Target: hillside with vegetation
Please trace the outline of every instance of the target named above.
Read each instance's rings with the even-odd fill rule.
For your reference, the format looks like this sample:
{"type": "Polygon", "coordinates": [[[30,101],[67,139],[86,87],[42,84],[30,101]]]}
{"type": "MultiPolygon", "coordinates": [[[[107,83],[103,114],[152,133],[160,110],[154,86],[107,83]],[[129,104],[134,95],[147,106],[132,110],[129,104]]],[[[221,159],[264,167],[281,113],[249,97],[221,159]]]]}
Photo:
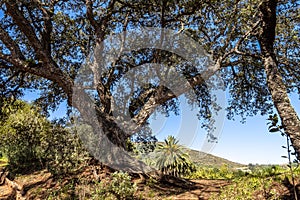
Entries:
{"type": "MultiPolygon", "coordinates": [[[[218,168],[224,165],[228,166],[230,168],[237,168],[246,167],[246,165],[235,162],[216,156],[209,153],[204,152],[193,149],[183,146],[181,146],[185,152],[189,155],[190,159],[195,165],[205,167],[214,167],[218,168]]],[[[160,141],[159,140],[156,144],[156,146],[161,145],[164,143],[160,141]]]]}
{"type": "Polygon", "coordinates": [[[189,154],[192,161],[197,165],[208,167],[216,167],[218,168],[222,166],[222,165],[226,165],[230,168],[236,168],[245,167],[245,165],[228,160],[211,154],[199,151],[192,149],[187,148],[186,150],[188,154],[189,154]]]}

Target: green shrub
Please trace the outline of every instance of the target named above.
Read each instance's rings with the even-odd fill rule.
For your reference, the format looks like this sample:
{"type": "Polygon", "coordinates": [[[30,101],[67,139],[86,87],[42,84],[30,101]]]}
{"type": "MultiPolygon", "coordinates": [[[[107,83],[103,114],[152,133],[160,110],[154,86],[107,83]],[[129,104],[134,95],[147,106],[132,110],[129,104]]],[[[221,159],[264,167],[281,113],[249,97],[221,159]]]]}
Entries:
{"type": "Polygon", "coordinates": [[[67,129],[59,125],[53,125],[51,129],[48,133],[42,140],[42,144],[41,147],[44,151],[44,155],[46,159],[47,163],[47,167],[52,174],[58,175],[62,175],[67,173],[71,173],[79,170],[87,164],[87,160],[89,156],[87,151],[83,147],[81,142],[77,135],[72,133],[67,129]]]}
{"type": "Polygon", "coordinates": [[[41,144],[41,140],[47,133],[47,131],[50,127],[50,123],[43,117],[39,115],[37,111],[33,109],[30,105],[23,103],[18,102],[18,109],[14,110],[7,118],[0,129],[1,141],[1,150],[8,158],[10,167],[17,171],[29,169],[34,168],[41,168],[44,160],[43,154],[43,150],[40,148],[41,144]]]}
{"type": "Polygon", "coordinates": [[[33,170],[48,167],[49,170],[55,174],[60,174],[72,171],[79,166],[86,157],[87,153],[83,150],[77,137],[73,133],[73,135],[65,128],[60,125],[51,123],[44,116],[40,114],[38,109],[29,104],[22,101],[17,100],[13,102],[8,102],[0,107],[1,112],[0,129],[0,152],[2,152],[8,157],[9,166],[13,172],[20,173],[30,170],[33,170]]]}
{"type": "Polygon", "coordinates": [[[95,194],[93,195],[93,199],[119,199],[123,200],[127,199],[131,199],[135,196],[134,195],[137,190],[137,186],[131,182],[131,178],[127,173],[121,172],[116,172],[112,174],[110,179],[108,178],[104,180],[102,180],[98,185],[95,194]]]}

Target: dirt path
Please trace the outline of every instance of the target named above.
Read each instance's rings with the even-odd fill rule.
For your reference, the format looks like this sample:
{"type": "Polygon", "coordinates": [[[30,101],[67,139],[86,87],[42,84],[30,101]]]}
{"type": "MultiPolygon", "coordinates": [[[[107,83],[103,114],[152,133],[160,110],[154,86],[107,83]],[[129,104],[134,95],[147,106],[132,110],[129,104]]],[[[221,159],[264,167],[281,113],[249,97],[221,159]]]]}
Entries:
{"type": "Polygon", "coordinates": [[[204,200],[209,199],[210,196],[214,193],[219,193],[222,187],[229,185],[230,183],[229,181],[217,180],[192,180],[192,182],[194,182],[197,189],[196,189],[189,191],[186,192],[179,195],[174,196],[175,199],[191,199],[189,200],[195,199],[199,199],[204,200]]]}
{"type": "Polygon", "coordinates": [[[194,185],[191,189],[179,189],[175,187],[165,186],[167,187],[162,187],[158,188],[161,192],[161,197],[157,196],[156,197],[155,199],[184,199],[191,200],[195,199],[200,200],[205,200],[209,199],[210,196],[215,193],[219,193],[222,187],[226,186],[232,183],[229,182],[231,181],[223,180],[191,180],[191,182],[195,184],[194,185]]]}

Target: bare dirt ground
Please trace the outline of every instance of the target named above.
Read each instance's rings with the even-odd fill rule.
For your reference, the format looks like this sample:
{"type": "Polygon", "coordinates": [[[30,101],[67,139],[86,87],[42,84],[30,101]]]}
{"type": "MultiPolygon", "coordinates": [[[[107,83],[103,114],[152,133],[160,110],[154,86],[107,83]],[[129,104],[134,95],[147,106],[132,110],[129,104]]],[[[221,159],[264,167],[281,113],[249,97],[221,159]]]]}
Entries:
{"type": "MultiPolygon", "coordinates": [[[[207,200],[212,194],[220,192],[221,188],[230,184],[230,181],[224,180],[192,180],[190,181],[194,184],[192,187],[188,188],[183,188],[176,186],[171,186],[168,184],[162,184],[149,188],[149,190],[155,191],[155,195],[151,196],[144,196],[146,200],[147,199],[168,199],[172,200],[174,199],[201,200],[207,200]]],[[[144,190],[145,194],[151,194],[151,192],[145,192],[145,187],[144,190]]]]}
{"type": "Polygon", "coordinates": [[[222,180],[192,180],[195,184],[196,189],[189,191],[187,191],[181,194],[174,196],[174,199],[196,199],[203,200],[207,199],[214,193],[219,193],[222,187],[226,186],[230,184],[230,181],[222,180]]]}

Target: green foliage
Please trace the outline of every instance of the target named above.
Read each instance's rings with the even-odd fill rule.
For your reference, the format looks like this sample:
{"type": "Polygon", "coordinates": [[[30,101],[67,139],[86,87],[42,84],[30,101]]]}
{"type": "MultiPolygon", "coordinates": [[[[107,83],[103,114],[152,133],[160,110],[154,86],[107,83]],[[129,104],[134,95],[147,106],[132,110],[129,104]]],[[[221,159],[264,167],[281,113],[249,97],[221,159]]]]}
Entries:
{"type": "Polygon", "coordinates": [[[93,196],[93,199],[118,199],[123,200],[128,199],[132,199],[134,195],[137,190],[137,186],[131,182],[131,178],[127,173],[121,172],[115,172],[111,175],[111,179],[107,178],[108,179],[103,180],[99,183],[95,193],[93,196]]]}
{"type": "MultiPolygon", "coordinates": [[[[246,176],[235,177],[230,185],[222,188],[221,193],[216,195],[212,195],[210,199],[219,200],[249,200],[256,199],[259,195],[263,199],[269,199],[271,200],[280,199],[280,195],[279,191],[274,189],[274,185],[275,186],[281,185],[284,180],[291,180],[292,178],[289,172],[289,168],[281,166],[258,166],[254,168],[252,173],[246,176]]],[[[300,174],[300,170],[296,170],[295,173],[298,177],[300,174]]]]}
{"type": "Polygon", "coordinates": [[[16,172],[38,169],[46,167],[55,174],[60,174],[72,171],[78,167],[86,156],[85,151],[81,148],[81,144],[76,136],[69,133],[67,129],[57,124],[51,124],[45,117],[40,114],[39,110],[31,105],[17,99],[16,101],[10,102],[1,107],[1,113],[3,113],[1,122],[0,133],[1,138],[0,145],[0,151],[6,155],[8,159],[10,168],[16,172]]]}
{"type": "Polygon", "coordinates": [[[220,167],[221,168],[211,167],[206,167],[198,166],[196,171],[187,176],[187,178],[192,179],[231,179],[241,177],[245,175],[245,173],[239,170],[230,170],[226,164],[225,164],[220,167]]]}
{"type": "Polygon", "coordinates": [[[63,183],[63,180],[60,179],[58,180],[59,184],[59,188],[52,188],[48,191],[47,200],[55,200],[59,199],[60,200],[75,199],[79,199],[77,194],[76,193],[76,187],[77,183],[76,179],[72,179],[67,182],[63,183]]]}
{"type": "Polygon", "coordinates": [[[222,194],[214,195],[210,198],[216,200],[251,200],[256,198],[260,192],[262,192],[262,196],[267,198],[268,199],[278,199],[279,195],[279,194],[274,193],[270,190],[273,180],[271,179],[262,179],[255,177],[245,177],[238,179],[234,180],[233,184],[224,188],[223,189],[221,193],[222,194]]]}
{"type": "Polygon", "coordinates": [[[138,154],[142,155],[144,158],[144,155],[146,155],[154,151],[156,146],[157,141],[156,137],[152,135],[152,131],[148,124],[146,124],[143,129],[142,129],[136,133],[131,137],[131,141],[133,141],[135,145],[134,146],[134,151],[138,154]]]}
{"type": "Polygon", "coordinates": [[[195,166],[190,159],[189,155],[185,152],[184,151],[183,147],[178,144],[179,141],[173,136],[168,136],[165,140],[164,144],[159,144],[157,149],[156,150],[156,165],[160,171],[161,170],[164,174],[171,174],[175,176],[186,175],[194,171],[195,170],[195,166]]]}
{"type": "Polygon", "coordinates": [[[8,165],[8,159],[5,155],[1,154],[3,155],[0,155],[0,167],[3,167],[8,165]]]}
{"type": "Polygon", "coordinates": [[[287,156],[280,156],[288,159],[288,165],[287,165],[290,171],[290,173],[292,177],[292,183],[294,192],[294,196],[296,200],[298,199],[296,192],[295,177],[294,172],[293,163],[296,163],[296,168],[300,167],[299,166],[299,156],[296,151],[292,152],[291,148],[292,150],[293,145],[291,145],[290,136],[286,133],[284,132],[283,125],[279,125],[279,122],[277,114],[275,114],[272,116],[271,114],[267,120],[270,122],[268,122],[269,126],[269,132],[274,133],[272,132],[277,132],[281,133],[282,136],[286,137],[286,146],[282,146],[282,148],[286,149],[287,153],[287,156]],[[296,158],[293,162],[291,156],[295,156],[296,158]]]}
{"type": "Polygon", "coordinates": [[[273,177],[278,177],[275,175],[278,175],[286,171],[286,169],[282,168],[278,167],[280,166],[272,165],[274,166],[267,166],[261,167],[257,167],[252,170],[251,176],[256,177],[264,178],[273,177]]]}
{"type": "Polygon", "coordinates": [[[51,130],[43,139],[41,148],[44,149],[44,153],[46,158],[47,164],[48,169],[54,174],[58,175],[62,175],[67,173],[71,173],[75,171],[79,170],[86,165],[86,162],[89,157],[88,152],[84,149],[82,144],[80,140],[76,134],[72,133],[66,128],[59,125],[53,125],[51,130]]]}
{"type": "Polygon", "coordinates": [[[14,169],[23,170],[33,168],[31,167],[37,168],[41,167],[45,158],[43,155],[44,151],[40,148],[42,144],[41,143],[42,138],[47,134],[47,130],[50,129],[50,123],[43,117],[34,108],[28,104],[23,103],[17,100],[16,103],[12,105],[5,108],[6,109],[12,110],[12,113],[7,116],[5,122],[2,122],[2,126],[0,129],[1,141],[1,151],[7,155],[9,162],[10,166],[14,169]]]}

